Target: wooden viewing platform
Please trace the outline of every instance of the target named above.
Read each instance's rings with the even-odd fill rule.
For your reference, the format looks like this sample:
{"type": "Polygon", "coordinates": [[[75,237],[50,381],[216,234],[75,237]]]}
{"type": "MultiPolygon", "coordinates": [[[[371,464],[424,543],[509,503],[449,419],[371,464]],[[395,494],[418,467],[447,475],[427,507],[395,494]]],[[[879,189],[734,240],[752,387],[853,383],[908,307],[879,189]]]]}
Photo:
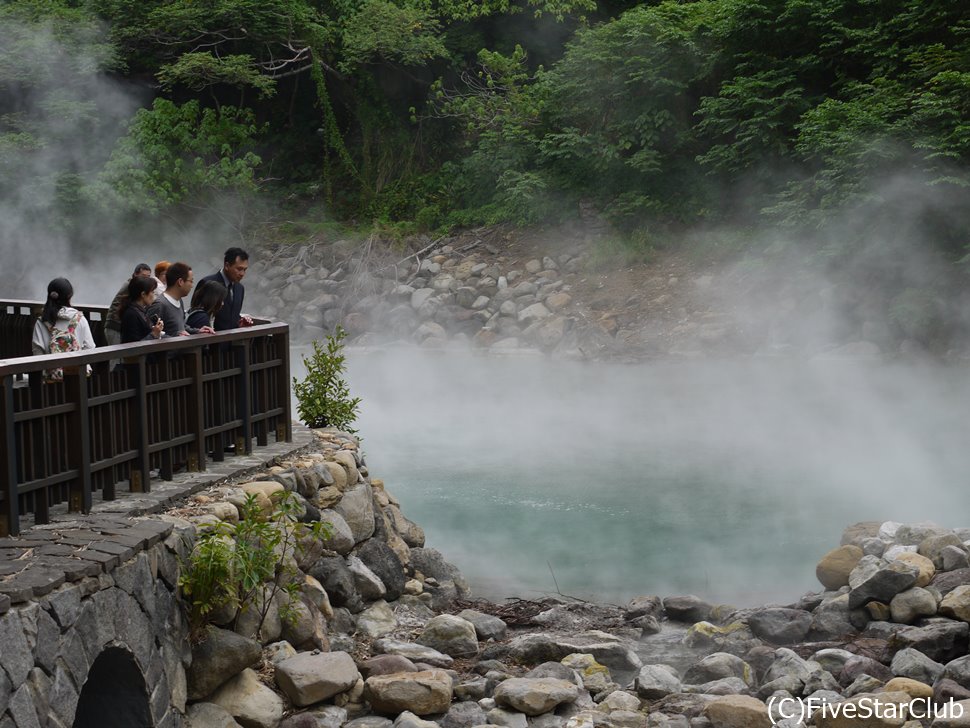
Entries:
{"type": "Polygon", "coordinates": [[[0,299],[0,536],[20,534],[20,515],[30,513],[37,524],[49,523],[51,506],[65,502],[70,511],[89,512],[93,493],[99,491],[104,500],[113,500],[120,490],[148,492],[153,475],[169,481],[177,470],[204,471],[208,460],[222,461],[228,453],[249,454],[254,444],[265,446],[271,433],[277,441],[292,441],[288,324],[259,322],[253,327],[218,333],[107,347],[102,345],[105,307],[74,306],[89,318],[98,349],[59,355],[30,356],[31,333],[42,302],[0,299]],[[43,370],[62,366],[64,382],[44,383],[43,370]]]}

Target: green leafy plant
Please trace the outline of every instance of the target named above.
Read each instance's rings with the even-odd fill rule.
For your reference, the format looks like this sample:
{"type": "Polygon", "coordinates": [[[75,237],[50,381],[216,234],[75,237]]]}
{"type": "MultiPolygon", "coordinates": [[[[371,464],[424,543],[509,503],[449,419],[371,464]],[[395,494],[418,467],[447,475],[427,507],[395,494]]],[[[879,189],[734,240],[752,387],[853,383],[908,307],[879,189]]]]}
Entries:
{"type": "Polygon", "coordinates": [[[313,342],[313,355],[302,357],[307,374],[303,380],[293,379],[294,390],[297,398],[297,410],[302,421],[310,428],[333,427],[352,433],[357,433],[350,427],[356,420],[360,399],[351,397],[347,383],[343,377],[345,369],[345,358],[343,354],[343,342],[346,332],[339,326],[333,335],[327,337],[325,346],[318,342],[313,342]]]}
{"type": "Polygon", "coordinates": [[[229,608],[238,614],[254,608],[260,611],[253,637],[258,636],[271,605],[280,593],[287,595],[280,608],[281,619],[292,622],[296,617],[295,605],[301,583],[293,557],[301,551],[308,537],[328,538],[332,530],[330,524],[319,521],[307,524],[299,522],[300,504],[292,493],[284,492],[269,515],[263,514],[255,495],[249,494],[240,509],[240,520],[234,524],[223,521],[208,528],[199,536],[190,555],[183,561],[179,584],[189,605],[189,621],[191,633],[197,638],[224,608],[229,608]]]}

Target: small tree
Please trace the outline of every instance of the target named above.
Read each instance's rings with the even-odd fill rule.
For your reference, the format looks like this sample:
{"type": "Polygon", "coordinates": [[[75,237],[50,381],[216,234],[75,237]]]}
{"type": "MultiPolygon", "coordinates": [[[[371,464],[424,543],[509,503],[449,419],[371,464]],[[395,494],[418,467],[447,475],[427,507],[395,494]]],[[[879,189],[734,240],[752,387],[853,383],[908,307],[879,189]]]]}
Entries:
{"type": "Polygon", "coordinates": [[[299,522],[299,506],[293,494],[287,492],[276,502],[272,513],[267,516],[262,513],[254,495],[248,495],[240,510],[240,520],[235,524],[221,522],[201,532],[189,557],[183,561],[179,584],[189,606],[189,623],[193,639],[199,639],[215,613],[226,605],[239,612],[252,608],[260,610],[254,637],[258,636],[271,604],[279,592],[286,593],[286,599],[279,609],[282,620],[291,621],[297,617],[293,605],[297,601],[302,580],[288,557],[300,552],[305,537],[329,538],[332,533],[332,524],[317,521],[310,524],[299,522]],[[264,585],[268,587],[268,593],[263,593],[264,585]]]}
{"type": "Polygon", "coordinates": [[[318,341],[313,342],[313,353],[311,357],[302,356],[307,374],[303,380],[293,379],[294,390],[297,398],[297,409],[301,420],[310,428],[333,427],[355,434],[356,430],[350,427],[356,420],[360,399],[351,397],[347,383],[343,378],[345,367],[342,342],[347,333],[339,326],[333,335],[326,338],[326,348],[318,341]]]}

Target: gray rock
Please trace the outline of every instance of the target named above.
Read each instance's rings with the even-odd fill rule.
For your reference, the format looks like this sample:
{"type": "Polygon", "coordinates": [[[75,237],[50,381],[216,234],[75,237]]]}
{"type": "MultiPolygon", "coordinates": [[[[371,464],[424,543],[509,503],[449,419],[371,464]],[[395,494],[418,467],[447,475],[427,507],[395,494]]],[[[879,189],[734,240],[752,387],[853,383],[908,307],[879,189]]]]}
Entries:
{"type": "Polygon", "coordinates": [[[352,657],[344,652],[317,653],[304,653],[277,664],[275,672],[275,679],[277,684],[294,705],[304,707],[327,699],[352,688],[361,677],[352,657]]]}
{"type": "Polygon", "coordinates": [[[367,483],[360,483],[345,492],[341,500],[334,509],[338,513],[344,518],[354,537],[355,543],[359,543],[371,537],[375,531],[373,499],[371,488],[367,483]]]}
{"type": "Polygon", "coordinates": [[[859,629],[859,624],[864,625],[868,617],[857,610],[849,610],[849,594],[842,594],[825,600],[814,610],[812,617],[811,634],[820,640],[834,639],[856,633],[859,629]]]}
{"type": "Polygon", "coordinates": [[[763,682],[770,682],[781,677],[792,675],[803,681],[807,680],[816,667],[800,657],[790,649],[780,648],[775,651],[773,659],[763,678],[763,682]]]}
{"type": "Polygon", "coordinates": [[[352,531],[342,515],[333,509],[321,509],[320,514],[320,522],[329,523],[331,534],[329,538],[321,539],[322,544],[328,549],[342,555],[347,555],[354,547],[356,542],[352,531]]]}
{"type": "Polygon", "coordinates": [[[818,663],[825,670],[838,677],[845,663],[855,655],[847,650],[836,648],[825,648],[818,651],[811,656],[811,660],[818,663]]]}
{"type": "Polygon", "coordinates": [[[393,728],[440,728],[439,723],[433,721],[425,720],[408,711],[404,711],[393,721],[393,728]]]}
{"type": "Polygon", "coordinates": [[[412,292],[410,299],[410,304],[413,309],[416,310],[420,309],[435,293],[434,289],[430,288],[421,288],[412,292]]]}
{"type": "MultiPolygon", "coordinates": [[[[552,678],[569,681],[575,681],[576,675],[574,670],[561,662],[551,661],[543,663],[528,671],[523,677],[532,679],[545,678],[552,678]]],[[[590,660],[589,656],[583,656],[590,660]]]]}
{"type": "Polygon", "coordinates": [[[528,724],[528,719],[525,713],[508,711],[497,707],[489,710],[487,714],[487,723],[484,725],[501,726],[504,728],[527,728],[528,724]]]}
{"type": "Polygon", "coordinates": [[[453,658],[434,649],[416,643],[404,642],[387,638],[381,638],[374,643],[374,650],[378,653],[397,655],[403,656],[416,663],[425,663],[437,667],[450,667],[453,662],[453,658]]]}
{"type": "Polygon", "coordinates": [[[639,669],[642,663],[627,641],[612,635],[596,631],[590,631],[570,637],[559,636],[546,633],[531,634],[514,637],[508,644],[509,655],[516,661],[526,663],[535,663],[553,660],[558,661],[573,653],[591,654],[600,663],[606,666],[613,672],[631,672],[639,669]]]}
{"type": "Polygon", "coordinates": [[[471,728],[486,723],[487,719],[485,713],[477,703],[468,701],[453,704],[445,715],[438,722],[442,728],[471,728]]]}
{"type": "Polygon", "coordinates": [[[893,622],[904,624],[909,624],[920,617],[933,616],[937,610],[937,601],[931,592],[923,588],[914,587],[895,595],[889,605],[893,622]]]}
{"type": "Polygon", "coordinates": [[[199,700],[208,696],[220,686],[260,659],[261,652],[260,643],[227,630],[211,627],[206,631],[205,640],[193,645],[191,666],[186,671],[189,700],[199,700]]]}
{"type": "Polygon", "coordinates": [[[855,696],[864,693],[870,693],[879,689],[884,685],[884,681],[878,679],[867,674],[861,674],[854,680],[842,691],[842,695],[847,698],[855,696]]]}
{"type": "Polygon", "coordinates": [[[735,677],[727,677],[697,685],[685,685],[683,689],[686,692],[692,692],[710,695],[721,695],[748,694],[750,686],[742,679],[735,677]]]}
{"type": "Polygon", "coordinates": [[[480,641],[485,641],[489,639],[493,639],[497,641],[505,638],[507,631],[507,625],[500,618],[474,610],[467,609],[460,612],[457,616],[473,624],[477,635],[480,641]]]}
{"type": "Polygon", "coordinates": [[[358,615],[357,622],[357,629],[359,633],[366,637],[373,639],[382,637],[394,631],[398,624],[393,611],[386,601],[379,599],[358,615]]]}
{"type": "Polygon", "coordinates": [[[393,722],[389,719],[374,715],[366,715],[350,721],[344,724],[343,728],[392,728],[393,722]]]}
{"type": "Polygon", "coordinates": [[[187,728],[242,728],[227,710],[215,704],[203,702],[190,705],[187,710],[187,728]]]}
{"type": "Polygon", "coordinates": [[[663,605],[661,600],[658,596],[650,595],[643,595],[632,598],[626,607],[627,613],[627,619],[630,620],[646,615],[659,619],[663,618],[663,605]]]}
{"type": "Polygon", "coordinates": [[[942,571],[947,572],[970,567],[970,563],[965,546],[959,546],[954,545],[944,547],[940,552],[940,556],[942,564],[942,571]]]}
{"type": "Polygon", "coordinates": [[[944,666],[940,663],[934,661],[920,652],[911,648],[904,648],[896,653],[891,662],[890,669],[895,676],[908,678],[931,685],[944,673],[944,666]]]}
{"type": "Polygon", "coordinates": [[[942,675],[944,679],[951,680],[966,689],[970,690],[970,655],[966,655],[952,660],[945,665],[942,675]]]}
{"type": "Polygon", "coordinates": [[[812,623],[812,615],[804,610],[778,608],[758,609],[747,617],[748,624],[754,634],[761,639],[776,644],[792,644],[803,640],[808,633],[812,623]]]}
{"type": "Polygon", "coordinates": [[[0,617],[0,663],[14,686],[19,686],[26,680],[27,676],[34,664],[33,655],[25,637],[25,632],[19,611],[12,611],[0,617]]]}
{"type": "Polygon", "coordinates": [[[495,690],[494,699],[499,706],[506,706],[530,716],[534,716],[549,712],[561,704],[574,702],[579,694],[579,688],[574,682],[552,678],[511,678],[502,682],[495,690]]]}
{"type": "Polygon", "coordinates": [[[220,687],[211,698],[211,702],[222,707],[246,728],[277,728],[283,717],[284,707],[283,701],[274,691],[262,684],[255,672],[247,668],[220,687]]]}
{"type": "Polygon", "coordinates": [[[384,654],[386,655],[378,655],[363,662],[359,665],[359,669],[364,679],[373,675],[381,675],[390,674],[398,672],[415,672],[419,670],[410,659],[399,655],[384,654]]]}
{"type": "Polygon", "coordinates": [[[682,684],[675,671],[666,665],[644,665],[638,673],[635,684],[637,694],[642,698],[653,700],[664,697],[672,693],[681,692],[682,684]]]}
{"type": "Polygon", "coordinates": [[[845,663],[841,672],[839,680],[842,685],[849,685],[860,675],[864,674],[876,678],[884,683],[892,679],[893,675],[892,671],[887,667],[881,663],[869,657],[862,655],[856,655],[845,663]]]}
{"type": "Polygon", "coordinates": [[[663,606],[668,618],[677,622],[693,623],[710,620],[713,606],[694,595],[668,597],[663,600],[663,606]]]}
{"type": "Polygon", "coordinates": [[[278,640],[282,633],[282,622],[279,610],[279,601],[271,596],[271,591],[269,587],[265,587],[251,603],[245,604],[236,617],[234,631],[243,636],[257,639],[264,645],[278,640]]]}
{"type": "Polygon", "coordinates": [[[943,557],[942,552],[946,547],[951,546],[957,547],[962,549],[962,540],[952,532],[931,535],[926,538],[919,544],[918,553],[934,562],[934,566],[938,569],[943,569],[943,557]]]}
{"type": "Polygon", "coordinates": [[[332,605],[336,607],[345,607],[351,612],[360,612],[363,608],[361,597],[356,588],[354,577],[343,558],[336,555],[336,557],[322,557],[310,568],[310,575],[317,579],[324,588],[332,605]]]}
{"type": "Polygon", "coordinates": [[[705,657],[690,667],[684,675],[684,681],[693,684],[702,684],[726,678],[740,678],[750,685],[755,681],[750,666],[739,657],[725,652],[717,652],[705,657]]]}
{"type": "Polygon", "coordinates": [[[454,657],[468,657],[476,655],[478,651],[478,645],[475,627],[471,622],[454,615],[443,614],[435,617],[426,624],[423,631],[416,641],[421,644],[454,657]]]}
{"type": "Polygon", "coordinates": [[[968,631],[970,627],[967,623],[935,618],[930,618],[924,626],[911,626],[899,628],[894,637],[894,642],[901,647],[912,647],[938,662],[946,663],[958,656],[967,654],[968,631]]]}
{"type": "Polygon", "coordinates": [[[364,564],[375,574],[379,577],[386,589],[386,600],[391,601],[397,600],[403,593],[406,580],[405,569],[399,557],[390,547],[387,542],[376,538],[371,538],[361,544],[357,551],[357,555],[364,564]]]}
{"type": "Polygon", "coordinates": [[[371,601],[385,598],[386,592],[386,587],[378,576],[372,571],[356,556],[347,556],[347,566],[354,579],[355,588],[364,600],[371,601]]]}
{"type": "MultiPolygon", "coordinates": [[[[848,605],[850,609],[860,607],[873,600],[889,603],[896,594],[911,587],[915,584],[919,574],[918,569],[902,562],[892,561],[875,569],[857,580],[856,585],[853,585],[853,578],[850,574],[850,585],[849,600],[848,605]]],[[[863,557],[859,567],[852,574],[863,567],[863,561],[873,557],[863,557]]]]}
{"type": "Polygon", "coordinates": [[[426,576],[434,577],[440,584],[449,581],[453,582],[457,591],[457,596],[463,598],[469,594],[467,583],[457,567],[445,561],[439,551],[429,548],[411,547],[410,552],[410,559],[413,568],[426,576]]]}

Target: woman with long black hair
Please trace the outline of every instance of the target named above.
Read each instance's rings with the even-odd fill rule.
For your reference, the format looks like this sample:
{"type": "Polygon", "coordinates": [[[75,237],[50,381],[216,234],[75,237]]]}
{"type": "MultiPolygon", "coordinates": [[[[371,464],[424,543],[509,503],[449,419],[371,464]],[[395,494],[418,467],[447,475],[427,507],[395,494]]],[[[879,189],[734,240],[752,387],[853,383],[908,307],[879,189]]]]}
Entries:
{"type": "MultiPolygon", "coordinates": [[[[41,316],[35,324],[32,340],[32,351],[34,355],[42,355],[90,349],[94,349],[96,345],[88,321],[81,312],[71,306],[73,287],[66,278],[55,278],[48,285],[46,301],[41,316]]],[[[59,369],[45,371],[45,380],[50,381],[59,381],[63,379],[63,371],[59,369]]]]}

